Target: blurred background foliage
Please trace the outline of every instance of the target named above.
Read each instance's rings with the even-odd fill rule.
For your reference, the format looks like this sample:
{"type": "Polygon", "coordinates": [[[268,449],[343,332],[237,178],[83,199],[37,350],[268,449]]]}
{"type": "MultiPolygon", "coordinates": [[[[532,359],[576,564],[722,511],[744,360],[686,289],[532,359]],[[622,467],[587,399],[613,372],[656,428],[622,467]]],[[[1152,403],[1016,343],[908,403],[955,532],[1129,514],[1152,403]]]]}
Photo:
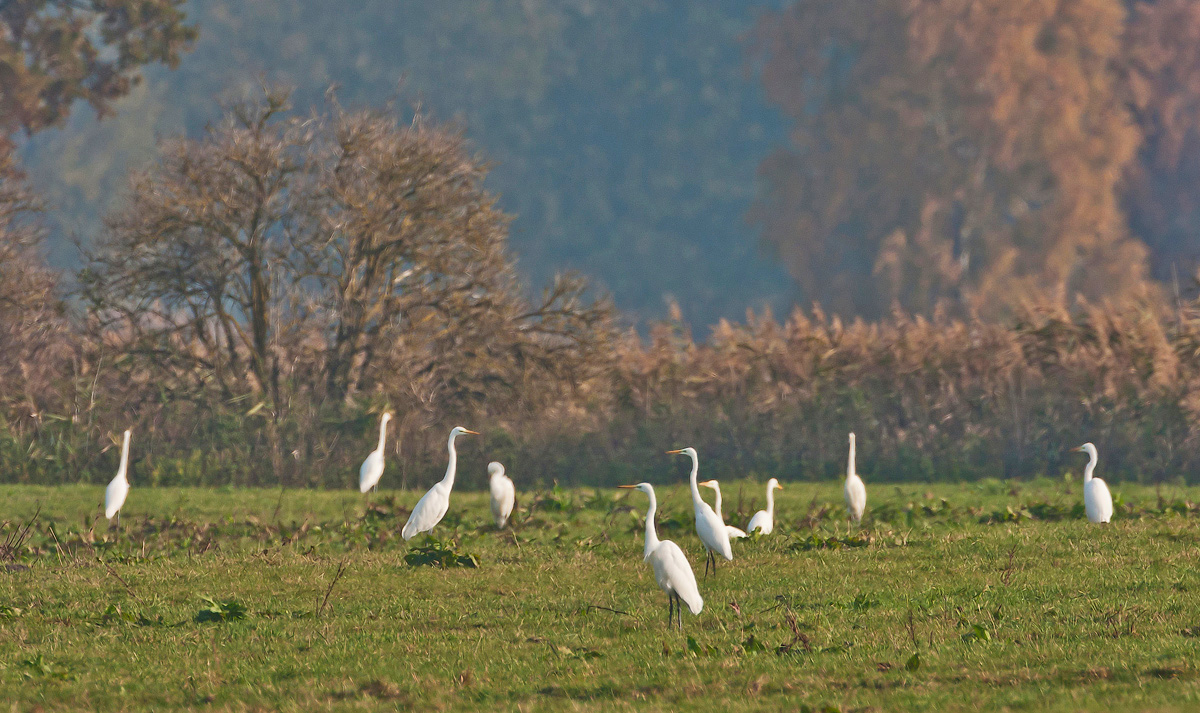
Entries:
{"type": "Polygon", "coordinates": [[[1194,472],[1200,456],[1196,423],[1200,321],[1197,292],[1200,137],[1200,8],[1194,1],[823,0],[714,6],[574,0],[367,3],[352,14],[324,3],[10,0],[0,5],[0,80],[7,137],[0,174],[0,472],[6,480],[103,482],[116,462],[109,440],[131,423],[140,454],[133,476],[154,483],[346,485],[370,443],[379,412],[396,410],[392,457],[398,484],[416,484],[440,461],[445,429],[458,423],[488,432],[486,451],[534,480],[605,484],[643,477],[664,446],[696,445],[710,474],[829,478],[843,468],[845,431],[859,432],[867,477],[901,480],[1037,475],[1064,468],[1063,449],[1087,438],[1102,444],[1105,474],[1152,481],[1194,472]],[[255,111],[279,101],[255,130],[255,111]]]}

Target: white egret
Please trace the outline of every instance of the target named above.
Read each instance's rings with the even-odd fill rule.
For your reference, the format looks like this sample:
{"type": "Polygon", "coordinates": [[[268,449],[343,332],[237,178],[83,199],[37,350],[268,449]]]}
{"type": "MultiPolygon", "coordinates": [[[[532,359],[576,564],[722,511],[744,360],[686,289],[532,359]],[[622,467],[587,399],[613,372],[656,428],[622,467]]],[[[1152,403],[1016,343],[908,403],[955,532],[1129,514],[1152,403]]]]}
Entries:
{"type": "MultiPolygon", "coordinates": [[[[713,489],[715,492],[716,498],[714,508],[715,512],[723,519],[722,502],[722,496],[718,482],[714,479],[699,483],[699,485],[713,489]]],[[[747,538],[746,532],[741,529],[731,525],[726,524],[726,529],[731,539],[747,538]]]]}
{"type": "Polygon", "coordinates": [[[703,603],[693,571],[682,550],[671,540],[658,540],[655,524],[657,502],[653,486],[644,482],[637,485],[621,485],[620,488],[641,490],[649,496],[649,504],[646,516],[644,560],[650,562],[658,585],[668,596],[668,628],[673,616],[678,616],[678,628],[682,628],[681,601],[686,604],[693,615],[697,615],[703,610],[703,603]]]}
{"type": "Polygon", "coordinates": [[[753,534],[756,530],[765,535],[770,534],[773,530],[774,506],[774,489],[782,490],[782,486],[778,482],[776,478],[771,478],[768,482],[766,487],[767,509],[756,512],[747,527],[747,532],[753,534]]]}
{"type": "Polygon", "coordinates": [[[844,495],[850,519],[856,524],[860,523],[865,509],[866,499],[865,485],[861,478],[856,474],[855,453],[855,433],[849,433],[849,452],[846,481],[844,488],[844,495]]]}
{"type": "Polygon", "coordinates": [[[111,521],[115,515],[119,526],[119,513],[126,499],[130,486],[127,476],[127,470],[131,430],[125,430],[123,437],[123,441],[119,467],[115,476],[105,489],[105,517],[111,521]]]}
{"type": "Polygon", "coordinates": [[[698,455],[694,448],[689,448],[667,451],[668,454],[686,454],[692,459],[692,468],[690,476],[690,486],[697,532],[707,552],[705,576],[707,576],[710,562],[714,576],[716,572],[716,554],[719,554],[730,562],[733,558],[728,532],[721,517],[701,498],[698,488],[697,478],[698,470],[698,455]]]}
{"type": "Polygon", "coordinates": [[[388,422],[392,417],[391,413],[385,412],[381,419],[378,447],[367,456],[360,468],[360,492],[365,494],[370,490],[377,487],[383,473],[385,464],[384,457],[384,451],[386,439],[386,429],[388,422]]]}
{"type": "Polygon", "coordinates": [[[1091,523],[1109,523],[1113,513],[1113,501],[1109,490],[1104,480],[1092,475],[1098,461],[1098,453],[1096,447],[1089,442],[1072,450],[1076,452],[1083,452],[1089,454],[1089,460],[1084,472],[1084,496],[1086,515],[1091,523]]]}
{"type": "Polygon", "coordinates": [[[439,523],[448,510],[450,493],[453,486],[456,473],[457,454],[455,447],[455,439],[460,435],[465,434],[480,435],[476,432],[460,427],[455,427],[450,433],[448,440],[449,463],[444,478],[429,489],[425,495],[418,501],[402,530],[402,538],[408,540],[420,533],[429,531],[439,523]]]}
{"type": "Polygon", "coordinates": [[[515,487],[511,479],[506,476],[504,466],[498,462],[491,462],[488,466],[491,510],[497,529],[503,528],[508,520],[513,508],[515,500],[515,487]]]}

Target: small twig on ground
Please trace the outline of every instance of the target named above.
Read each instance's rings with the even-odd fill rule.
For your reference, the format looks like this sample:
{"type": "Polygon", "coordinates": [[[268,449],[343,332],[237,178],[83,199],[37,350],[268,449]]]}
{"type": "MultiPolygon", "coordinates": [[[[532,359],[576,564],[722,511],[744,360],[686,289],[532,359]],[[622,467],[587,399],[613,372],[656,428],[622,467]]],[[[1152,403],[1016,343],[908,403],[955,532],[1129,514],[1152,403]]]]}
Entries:
{"type": "Polygon", "coordinates": [[[15,560],[28,537],[31,529],[40,514],[40,501],[37,508],[31,518],[21,527],[16,528],[0,545],[0,561],[11,561],[15,560]]]}
{"type": "Polygon", "coordinates": [[[130,596],[144,606],[145,604],[138,596],[130,585],[97,553],[97,558],[106,568],[110,574],[120,582],[130,596]]]}
{"type": "Polygon", "coordinates": [[[782,645],[777,649],[777,653],[782,654],[789,653],[794,647],[798,643],[802,644],[806,652],[811,653],[812,649],[808,637],[800,631],[797,620],[794,613],[790,609],[786,609],[784,617],[786,622],[793,632],[793,637],[791,641],[782,645]]]}
{"type": "Polygon", "coordinates": [[[1008,586],[1009,583],[1015,571],[1014,566],[1014,558],[1017,544],[1015,540],[1009,550],[1007,563],[1002,573],[1001,581],[1004,586],[1008,586]]]}
{"type": "Polygon", "coordinates": [[[606,607],[598,605],[588,605],[585,610],[585,614],[593,609],[603,610],[619,614],[628,616],[631,615],[627,612],[606,607]]]}
{"type": "Polygon", "coordinates": [[[339,564],[336,572],[325,592],[322,600],[315,614],[315,618],[319,618],[326,606],[332,591],[336,584],[343,575],[347,568],[347,560],[344,558],[339,564]]]}

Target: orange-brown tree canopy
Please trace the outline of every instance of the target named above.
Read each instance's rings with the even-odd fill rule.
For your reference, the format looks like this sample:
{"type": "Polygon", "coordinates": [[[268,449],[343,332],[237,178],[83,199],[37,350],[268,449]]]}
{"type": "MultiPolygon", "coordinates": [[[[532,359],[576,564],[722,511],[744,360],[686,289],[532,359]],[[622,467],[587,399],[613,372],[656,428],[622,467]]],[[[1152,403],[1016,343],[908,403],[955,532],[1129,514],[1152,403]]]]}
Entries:
{"type": "Polygon", "coordinates": [[[819,300],[838,312],[878,316],[895,305],[927,313],[941,302],[962,310],[996,314],[1033,293],[1068,299],[1078,292],[1092,299],[1129,294],[1143,289],[1147,250],[1129,233],[1117,190],[1123,171],[1137,153],[1141,132],[1129,112],[1117,67],[1122,59],[1126,14],[1118,0],[814,0],[763,17],[752,34],[768,96],[795,121],[790,143],[766,159],[759,168],[765,188],[751,215],[809,298],[819,300]]]}

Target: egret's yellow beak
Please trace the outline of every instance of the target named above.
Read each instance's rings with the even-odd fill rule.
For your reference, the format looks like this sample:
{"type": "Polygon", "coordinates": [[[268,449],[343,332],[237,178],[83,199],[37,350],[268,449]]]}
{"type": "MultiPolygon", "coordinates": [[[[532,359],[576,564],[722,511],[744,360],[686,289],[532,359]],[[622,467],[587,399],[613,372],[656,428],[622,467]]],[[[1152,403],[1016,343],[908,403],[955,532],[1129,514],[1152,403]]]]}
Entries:
{"type": "Polygon", "coordinates": [[[717,481],[713,480],[710,480],[699,483],[699,485],[711,488],[717,486],[717,481]]]}
{"type": "Polygon", "coordinates": [[[775,489],[782,490],[783,488],[783,486],[777,483],[776,482],[775,489]]]}
{"type": "Polygon", "coordinates": [[[666,451],[666,454],[679,454],[683,452],[683,449],[675,449],[677,450],[672,450],[666,451]]]}
{"type": "Polygon", "coordinates": [[[623,489],[635,489],[638,487],[635,485],[619,485],[616,487],[623,489]]]}
{"type": "Polygon", "coordinates": [[[481,435],[480,433],[472,430],[467,429],[463,429],[463,432],[467,434],[476,435],[481,435]]]}
{"type": "Polygon", "coordinates": [[[1080,447],[1076,447],[1071,449],[1071,452],[1083,452],[1083,450],[1082,446],[1080,447]]]}

